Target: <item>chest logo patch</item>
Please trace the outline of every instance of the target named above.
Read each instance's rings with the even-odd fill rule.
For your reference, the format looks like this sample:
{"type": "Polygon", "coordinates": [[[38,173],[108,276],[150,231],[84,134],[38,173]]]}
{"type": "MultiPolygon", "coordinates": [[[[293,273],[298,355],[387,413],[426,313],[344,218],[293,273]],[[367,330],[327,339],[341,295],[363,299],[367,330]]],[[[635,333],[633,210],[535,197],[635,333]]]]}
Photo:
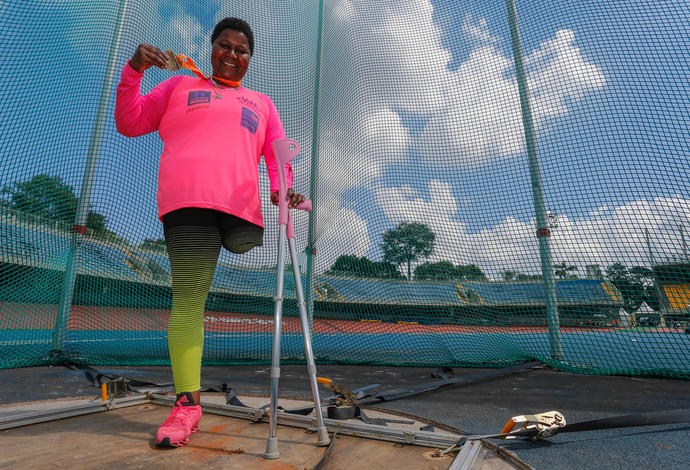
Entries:
{"type": "Polygon", "coordinates": [[[210,103],[211,101],[211,91],[190,91],[188,95],[187,106],[192,106],[201,104],[210,103]]]}
{"type": "Polygon", "coordinates": [[[258,115],[249,109],[245,107],[242,108],[241,126],[249,130],[252,134],[256,134],[259,126],[259,120],[258,115]]]}

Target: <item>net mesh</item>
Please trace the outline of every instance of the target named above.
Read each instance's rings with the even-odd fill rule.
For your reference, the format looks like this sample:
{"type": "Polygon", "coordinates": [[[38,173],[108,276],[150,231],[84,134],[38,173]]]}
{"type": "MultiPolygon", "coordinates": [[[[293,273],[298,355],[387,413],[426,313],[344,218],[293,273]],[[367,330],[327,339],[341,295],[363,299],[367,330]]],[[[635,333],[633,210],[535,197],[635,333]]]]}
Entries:
{"type": "MultiPolygon", "coordinates": [[[[569,2],[491,2],[441,0],[369,1],[76,1],[0,0],[0,94],[5,99],[0,111],[0,368],[46,365],[65,360],[91,364],[168,365],[166,330],[171,301],[169,265],[155,208],[156,174],[162,145],[156,133],[130,140],[117,133],[112,116],[119,71],[142,41],[193,57],[202,70],[210,71],[210,33],[218,19],[235,15],[251,23],[258,42],[244,85],[273,97],[289,136],[301,142],[302,152],[295,161],[296,189],[314,200],[313,213],[295,213],[299,259],[317,362],[395,365],[505,366],[537,358],[561,370],[598,374],[690,376],[690,265],[685,230],[690,226],[689,145],[690,14],[685,1],[569,2]]],[[[204,364],[269,363],[271,349],[277,257],[277,211],[268,201],[268,182],[261,164],[266,226],[265,245],[241,256],[222,253],[206,306],[204,364]]],[[[287,270],[282,342],[284,362],[305,361],[292,269],[287,270]]],[[[151,68],[142,81],[144,93],[173,73],[151,68]]]]}

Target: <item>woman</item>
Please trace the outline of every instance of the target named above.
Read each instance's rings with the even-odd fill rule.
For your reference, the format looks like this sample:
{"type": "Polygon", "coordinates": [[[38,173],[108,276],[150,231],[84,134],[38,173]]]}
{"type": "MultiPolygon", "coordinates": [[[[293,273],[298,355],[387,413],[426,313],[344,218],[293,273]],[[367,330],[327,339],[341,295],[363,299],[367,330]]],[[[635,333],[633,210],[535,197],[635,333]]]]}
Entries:
{"type": "MultiPolygon", "coordinates": [[[[153,45],[141,44],[123,69],[117,92],[115,119],[118,131],[125,136],[134,137],[157,131],[164,144],[158,175],[158,215],[162,222],[171,265],[173,302],[168,328],[168,344],[177,399],[170,415],[157,431],[156,446],[177,447],[187,443],[190,435],[198,430],[202,412],[200,404],[201,365],[204,329],[204,309],[221,246],[233,253],[244,253],[262,244],[263,224],[259,194],[258,165],[263,154],[269,174],[272,202],[277,205],[279,180],[271,143],[286,136],[275,105],[268,96],[242,87],[241,83],[254,52],[254,33],[244,20],[226,17],[217,24],[211,36],[213,77],[206,79],[179,74],[161,83],[145,96],[141,96],[140,85],[144,71],[153,66],[166,69],[168,57],[153,45]]],[[[303,196],[288,188],[286,196],[293,208],[305,200],[303,196]]],[[[292,168],[286,168],[288,187],[292,186],[292,168]]]]}

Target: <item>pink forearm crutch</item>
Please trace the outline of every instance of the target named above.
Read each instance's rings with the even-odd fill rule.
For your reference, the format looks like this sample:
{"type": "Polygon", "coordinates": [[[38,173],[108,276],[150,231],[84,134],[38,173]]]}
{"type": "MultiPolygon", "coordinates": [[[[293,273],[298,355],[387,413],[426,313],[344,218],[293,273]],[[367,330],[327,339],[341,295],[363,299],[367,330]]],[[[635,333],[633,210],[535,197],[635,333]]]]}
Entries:
{"type": "MultiPolygon", "coordinates": [[[[310,380],[317,422],[317,446],[327,446],[331,442],[324,423],[319,396],[316,369],[312,347],[310,331],[301,281],[295,241],[295,234],[286,196],[287,188],[285,173],[285,166],[300,153],[300,146],[296,141],[289,139],[283,139],[273,143],[274,154],[278,169],[280,186],[279,199],[279,222],[278,254],[272,358],[271,377],[271,393],[269,413],[269,436],[264,459],[275,459],[279,457],[277,433],[277,410],[278,388],[280,373],[282,319],[285,261],[285,246],[287,241],[292,261],[300,320],[303,333],[305,352],[310,380]]],[[[295,208],[307,211],[311,211],[311,201],[305,201],[295,208]]]]}

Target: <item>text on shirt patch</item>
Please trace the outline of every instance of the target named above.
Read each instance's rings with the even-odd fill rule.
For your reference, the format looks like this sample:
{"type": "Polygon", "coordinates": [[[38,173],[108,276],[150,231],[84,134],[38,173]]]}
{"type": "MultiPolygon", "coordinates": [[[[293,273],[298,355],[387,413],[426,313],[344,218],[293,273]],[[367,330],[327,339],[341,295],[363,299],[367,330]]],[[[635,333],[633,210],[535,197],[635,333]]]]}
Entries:
{"type": "Polygon", "coordinates": [[[188,99],[187,104],[188,106],[192,106],[211,102],[211,91],[190,91],[188,95],[188,99]]]}
{"type": "Polygon", "coordinates": [[[252,109],[255,111],[259,111],[259,106],[253,101],[243,96],[242,96],[237,98],[237,99],[239,103],[252,109]]]}
{"type": "Polygon", "coordinates": [[[242,108],[241,126],[247,128],[253,135],[257,132],[259,124],[259,119],[257,115],[246,107],[242,108]]]}
{"type": "Polygon", "coordinates": [[[210,108],[210,105],[200,105],[198,106],[188,107],[186,111],[186,113],[188,113],[196,111],[210,108]]]}

